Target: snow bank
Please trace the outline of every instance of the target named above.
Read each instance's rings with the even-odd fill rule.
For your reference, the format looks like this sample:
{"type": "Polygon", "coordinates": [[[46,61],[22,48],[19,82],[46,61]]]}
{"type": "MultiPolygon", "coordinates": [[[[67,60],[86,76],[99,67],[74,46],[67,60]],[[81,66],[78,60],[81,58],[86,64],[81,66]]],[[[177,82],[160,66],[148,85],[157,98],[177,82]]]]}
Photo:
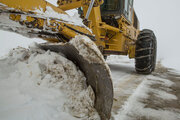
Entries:
{"type": "Polygon", "coordinates": [[[65,58],[59,54],[52,52],[48,51],[44,51],[40,49],[34,45],[27,49],[19,47],[10,51],[9,55],[5,58],[0,60],[0,119],[5,120],[23,120],[27,119],[40,120],[72,120],[81,119],[98,120],[100,119],[95,109],[93,108],[94,104],[94,94],[92,89],[90,86],[86,86],[86,80],[82,72],[70,61],[65,58]]]}
{"type": "Polygon", "coordinates": [[[0,57],[5,55],[9,53],[9,51],[13,48],[15,48],[19,46],[24,46],[22,47],[28,48],[29,44],[32,44],[33,42],[42,43],[44,42],[44,40],[37,38],[28,38],[18,34],[12,32],[4,31],[0,30],[0,41],[1,39],[0,49],[1,53],[0,51],[0,57]]]}

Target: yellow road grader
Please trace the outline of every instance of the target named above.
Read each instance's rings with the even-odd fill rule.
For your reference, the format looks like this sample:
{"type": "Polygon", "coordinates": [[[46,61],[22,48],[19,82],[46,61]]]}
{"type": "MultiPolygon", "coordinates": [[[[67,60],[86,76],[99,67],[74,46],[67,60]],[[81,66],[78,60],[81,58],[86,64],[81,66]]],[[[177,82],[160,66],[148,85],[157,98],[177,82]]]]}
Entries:
{"type": "MultiPolygon", "coordinates": [[[[78,35],[83,35],[89,37],[96,45],[101,53],[105,58],[109,55],[127,55],[131,58],[135,58],[135,68],[138,73],[145,74],[149,74],[155,69],[156,57],[156,38],[152,30],[145,29],[140,31],[138,19],[134,10],[133,5],[134,0],[57,0],[57,7],[48,2],[44,0],[0,0],[0,29],[15,32],[24,36],[31,37],[36,37],[41,38],[51,43],[51,44],[39,44],[39,47],[45,50],[50,50],[56,52],[61,52],[68,59],[74,62],[84,74],[87,80],[87,84],[93,88],[95,95],[95,107],[100,116],[102,120],[106,120],[110,119],[111,114],[111,110],[113,102],[113,89],[111,77],[108,69],[103,62],[90,62],[83,58],[83,56],[79,54],[79,52],[73,45],[68,43],[72,40],[71,39],[78,35]],[[63,18],[69,15],[64,11],[66,10],[74,9],[78,9],[78,12],[83,20],[84,25],[78,24],[74,24],[73,22],[69,22],[63,18]],[[58,15],[53,17],[50,12],[47,11],[50,9],[58,15]],[[64,44],[53,44],[54,43],[58,43],[60,42],[64,44]]],[[[82,42],[87,48],[85,49],[91,49],[88,51],[96,52],[86,44],[82,42]]],[[[98,54],[96,54],[98,58],[98,54]]]]}

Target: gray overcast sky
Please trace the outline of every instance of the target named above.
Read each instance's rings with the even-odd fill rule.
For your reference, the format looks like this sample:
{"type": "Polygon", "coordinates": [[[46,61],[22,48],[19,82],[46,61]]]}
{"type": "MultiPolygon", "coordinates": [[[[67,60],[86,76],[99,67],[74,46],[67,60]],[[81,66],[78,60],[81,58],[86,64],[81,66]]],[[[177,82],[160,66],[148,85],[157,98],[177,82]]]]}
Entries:
{"type": "Polygon", "coordinates": [[[134,7],[137,13],[137,15],[139,19],[141,28],[148,28],[153,29],[157,37],[158,43],[158,55],[160,58],[171,59],[175,60],[175,59],[180,62],[180,36],[180,12],[180,0],[134,0],[134,7]]]}

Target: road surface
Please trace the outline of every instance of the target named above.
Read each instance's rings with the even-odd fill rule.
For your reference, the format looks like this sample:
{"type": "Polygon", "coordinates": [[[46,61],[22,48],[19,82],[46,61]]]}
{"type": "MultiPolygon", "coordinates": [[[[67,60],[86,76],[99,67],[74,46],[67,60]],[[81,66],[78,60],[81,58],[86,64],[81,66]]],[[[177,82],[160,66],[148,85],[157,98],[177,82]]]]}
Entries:
{"type": "Polygon", "coordinates": [[[129,60],[128,58],[120,56],[112,56],[107,59],[108,63],[112,73],[112,76],[114,88],[114,102],[112,112],[112,120],[180,120],[180,73],[174,70],[163,67],[159,62],[156,68],[156,71],[154,72],[150,75],[141,75],[136,73],[134,69],[134,60],[129,60]]]}

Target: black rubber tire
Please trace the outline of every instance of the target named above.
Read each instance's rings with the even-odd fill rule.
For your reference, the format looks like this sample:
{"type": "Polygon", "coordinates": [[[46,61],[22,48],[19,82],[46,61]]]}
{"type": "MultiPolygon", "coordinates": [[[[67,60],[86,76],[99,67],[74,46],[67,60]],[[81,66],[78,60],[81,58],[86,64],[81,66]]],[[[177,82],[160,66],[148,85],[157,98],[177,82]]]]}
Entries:
{"type": "Polygon", "coordinates": [[[135,60],[135,68],[138,73],[143,74],[148,74],[152,73],[155,69],[156,63],[157,47],[157,44],[156,37],[153,31],[148,29],[143,29],[145,30],[142,30],[138,36],[138,38],[136,42],[135,60]]]}

